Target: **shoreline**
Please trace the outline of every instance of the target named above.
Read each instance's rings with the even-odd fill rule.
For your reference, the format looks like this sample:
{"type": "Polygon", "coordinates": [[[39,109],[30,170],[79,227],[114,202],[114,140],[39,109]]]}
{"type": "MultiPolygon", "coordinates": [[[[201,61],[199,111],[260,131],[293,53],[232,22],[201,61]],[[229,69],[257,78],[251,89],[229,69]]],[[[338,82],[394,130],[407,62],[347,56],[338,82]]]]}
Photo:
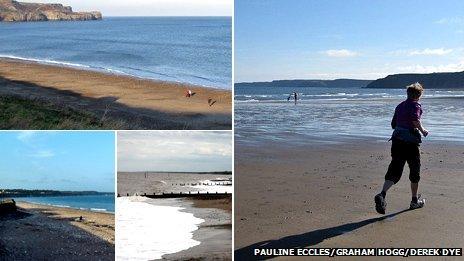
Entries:
{"type": "Polygon", "coordinates": [[[67,108],[90,114],[101,121],[113,121],[119,124],[118,129],[232,129],[232,91],[186,84],[153,80],[73,68],[5,58],[0,58],[0,96],[18,98],[49,103],[60,109],[67,108]],[[190,89],[196,94],[189,98],[185,98],[186,89],[190,89]]]}
{"type": "MultiPolygon", "coordinates": [[[[145,254],[144,258],[159,260],[231,260],[232,256],[232,232],[231,197],[225,199],[215,200],[199,200],[207,204],[196,205],[195,200],[174,198],[172,199],[150,199],[139,195],[134,202],[141,201],[154,207],[163,209],[166,208],[167,214],[158,212],[158,219],[154,216],[146,216],[144,220],[151,223],[142,223],[133,221],[130,223],[119,223],[118,233],[118,242],[126,241],[126,252],[128,246],[139,245],[139,251],[146,253],[155,252],[148,256],[145,254]],[[188,234],[184,234],[185,238],[176,237],[175,239],[179,243],[174,246],[162,245],[167,242],[163,241],[165,237],[169,238],[173,235],[163,235],[168,231],[164,231],[167,227],[174,228],[171,226],[184,226],[176,222],[188,223],[185,219],[184,221],[178,220],[179,215],[180,217],[187,215],[201,222],[195,224],[195,230],[190,230],[188,234]],[[127,241],[126,231],[130,233],[139,233],[130,230],[130,226],[136,226],[138,232],[142,228],[141,223],[147,226],[156,220],[164,224],[162,228],[155,225],[151,227],[146,227],[143,229],[144,233],[156,229],[158,235],[150,241],[143,240],[139,242],[127,241]],[[186,240],[196,243],[188,245],[182,245],[180,242],[185,242],[186,240]],[[175,209],[175,214],[167,210],[168,209],[175,209]],[[144,247],[140,247],[141,242],[145,242],[144,247]],[[153,244],[160,247],[153,249],[153,244]],[[186,248],[179,250],[179,245],[186,248]],[[165,224],[161,222],[169,222],[165,224]]],[[[132,214],[135,211],[137,217],[155,214],[146,207],[143,210],[138,208],[132,210],[132,214]]],[[[118,251],[120,259],[125,259],[127,254],[121,255],[121,249],[118,251]]],[[[124,208],[124,211],[130,211],[130,208],[124,208]]],[[[119,215],[124,214],[120,208],[119,215]]],[[[166,241],[173,243],[173,237],[170,241],[166,241]]],[[[117,243],[118,248],[122,243],[117,243]]],[[[171,231],[171,233],[179,233],[179,231],[175,232],[171,231]]],[[[126,215],[125,219],[130,220],[126,215]]]]}
{"type": "Polygon", "coordinates": [[[196,84],[184,81],[172,81],[159,79],[155,78],[145,77],[135,75],[114,69],[99,67],[92,66],[81,64],[74,63],[70,62],[49,60],[22,57],[18,56],[10,55],[0,55],[0,62],[3,60],[15,62],[22,62],[35,64],[40,65],[53,66],[85,71],[94,72],[104,74],[110,76],[122,77],[126,77],[131,78],[135,80],[141,80],[152,81],[158,83],[165,83],[174,85],[178,85],[189,86],[193,88],[201,88],[215,90],[231,91],[230,89],[223,87],[219,87],[203,85],[196,84]]]}
{"type": "Polygon", "coordinates": [[[32,202],[28,201],[22,200],[22,198],[17,198],[15,199],[17,203],[24,203],[42,206],[47,207],[51,207],[67,209],[75,210],[80,211],[86,211],[94,213],[115,214],[115,211],[112,212],[112,211],[98,209],[96,208],[83,208],[75,207],[64,205],[57,205],[45,203],[32,202]]]}
{"type": "Polygon", "coordinates": [[[27,211],[44,213],[45,212],[53,212],[57,213],[53,217],[59,218],[69,219],[70,216],[84,216],[84,222],[82,223],[78,223],[74,222],[73,225],[76,225],[81,228],[96,236],[100,236],[101,238],[109,243],[114,245],[114,231],[115,227],[114,222],[114,213],[103,212],[99,212],[87,210],[83,210],[74,208],[51,206],[40,204],[25,202],[17,202],[18,209],[19,208],[27,211]],[[98,233],[92,230],[92,228],[95,224],[99,227],[107,228],[105,232],[107,234],[103,237],[103,233],[98,233]],[[103,220],[89,220],[89,223],[85,223],[86,215],[91,219],[95,219],[100,218],[103,220]],[[88,228],[84,227],[88,226],[88,228]]]}
{"type": "Polygon", "coordinates": [[[380,191],[390,159],[390,142],[373,142],[367,139],[339,144],[313,144],[311,139],[301,139],[299,145],[293,146],[279,140],[271,145],[259,139],[260,146],[248,146],[236,139],[236,143],[235,198],[235,258],[244,259],[251,256],[253,248],[333,247],[349,246],[354,247],[438,247],[444,245],[450,247],[464,244],[460,232],[464,227],[459,217],[463,215],[462,186],[464,177],[462,177],[464,146],[450,142],[425,142],[421,145],[422,169],[419,191],[427,200],[427,204],[423,210],[406,211],[411,201],[407,166],[400,181],[387,194],[387,215],[380,215],[375,212],[373,197],[380,191]],[[252,184],[261,184],[258,188],[252,184]]]}
{"type": "Polygon", "coordinates": [[[163,255],[161,260],[232,260],[232,204],[231,199],[207,200],[188,199],[178,200],[184,209],[179,211],[193,214],[196,217],[204,220],[193,233],[193,239],[200,242],[201,244],[179,252],[163,255]]]}
{"type": "Polygon", "coordinates": [[[88,211],[65,208],[54,207],[29,203],[17,202],[18,210],[14,215],[0,216],[3,220],[0,223],[0,242],[2,246],[2,250],[5,260],[14,260],[26,258],[45,259],[67,259],[71,260],[95,257],[101,260],[114,260],[115,255],[114,248],[114,215],[107,213],[100,213],[88,211]],[[78,220],[81,215],[83,220],[78,220]]]}

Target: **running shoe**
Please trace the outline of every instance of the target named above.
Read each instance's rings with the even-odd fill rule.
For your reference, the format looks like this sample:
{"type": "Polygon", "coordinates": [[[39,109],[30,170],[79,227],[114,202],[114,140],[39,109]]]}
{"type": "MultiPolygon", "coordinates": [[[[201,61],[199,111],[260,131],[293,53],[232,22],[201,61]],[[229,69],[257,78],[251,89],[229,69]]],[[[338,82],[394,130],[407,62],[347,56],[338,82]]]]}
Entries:
{"type": "Polygon", "coordinates": [[[418,195],[418,197],[417,202],[415,202],[411,201],[410,206],[410,208],[411,210],[420,208],[424,207],[425,203],[425,199],[420,199],[421,195],[418,195]]]}
{"type": "Polygon", "coordinates": [[[380,214],[385,214],[386,208],[387,203],[386,202],[384,197],[380,193],[376,195],[374,199],[375,199],[375,201],[376,207],[375,205],[376,211],[380,214]]]}

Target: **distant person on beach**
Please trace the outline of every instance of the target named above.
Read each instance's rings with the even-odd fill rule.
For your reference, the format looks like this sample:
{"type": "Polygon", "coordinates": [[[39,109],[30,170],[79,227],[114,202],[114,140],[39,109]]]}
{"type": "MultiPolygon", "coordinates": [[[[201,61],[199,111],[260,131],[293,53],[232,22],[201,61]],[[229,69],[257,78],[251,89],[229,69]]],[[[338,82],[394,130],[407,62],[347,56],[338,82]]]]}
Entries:
{"type": "Polygon", "coordinates": [[[193,95],[193,94],[192,90],[188,89],[186,92],[186,97],[192,97],[193,95]]]}
{"type": "Polygon", "coordinates": [[[289,101],[293,96],[295,103],[296,103],[298,99],[298,94],[295,92],[294,92],[288,96],[287,101],[289,101]]]}
{"type": "Polygon", "coordinates": [[[417,195],[418,185],[420,178],[420,151],[419,147],[421,142],[421,133],[425,138],[429,132],[421,125],[421,118],[423,111],[419,102],[424,90],[421,84],[416,83],[411,85],[407,86],[407,99],[399,104],[396,108],[392,119],[391,126],[394,130],[391,139],[392,143],[391,150],[391,155],[392,159],[385,176],[385,181],[381,192],[375,196],[376,211],[381,214],[385,214],[386,206],[386,194],[389,189],[400,180],[405,163],[407,162],[410,170],[409,178],[411,183],[411,187],[412,199],[410,205],[410,209],[422,208],[426,202],[417,195]]]}

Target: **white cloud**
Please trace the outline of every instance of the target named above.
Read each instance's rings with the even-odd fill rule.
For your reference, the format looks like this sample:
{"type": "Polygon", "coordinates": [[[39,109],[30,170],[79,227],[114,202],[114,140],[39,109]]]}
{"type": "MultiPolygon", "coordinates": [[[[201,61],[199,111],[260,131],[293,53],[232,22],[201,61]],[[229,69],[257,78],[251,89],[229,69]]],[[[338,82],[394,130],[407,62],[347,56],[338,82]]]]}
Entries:
{"type": "Polygon", "coordinates": [[[33,131],[20,131],[17,136],[17,139],[24,143],[28,143],[33,137],[35,134],[35,132],[33,131]]]}
{"type": "Polygon", "coordinates": [[[332,57],[342,58],[347,57],[353,57],[358,55],[358,53],[356,52],[345,49],[341,49],[335,50],[337,49],[332,49],[324,52],[327,56],[332,57]]]}
{"type": "Polygon", "coordinates": [[[436,21],[437,24],[450,25],[457,25],[455,24],[461,25],[459,24],[464,24],[464,17],[451,17],[447,18],[443,18],[439,20],[436,21]]]}
{"type": "Polygon", "coordinates": [[[398,72],[396,73],[424,73],[445,72],[459,72],[464,71],[464,59],[463,61],[456,63],[447,64],[441,65],[417,65],[401,66],[397,68],[398,72]]]}
{"type": "Polygon", "coordinates": [[[435,49],[425,48],[427,49],[418,50],[414,50],[409,52],[410,57],[411,56],[418,55],[436,55],[440,56],[448,54],[452,52],[454,50],[452,49],[439,48],[435,49]]]}
{"type": "Polygon", "coordinates": [[[47,158],[54,157],[55,155],[55,153],[53,151],[49,150],[40,150],[36,152],[35,153],[30,155],[31,157],[40,158],[47,158]]]}
{"type": "Polygon", "coordinates": [[[104,16],[231,16],[233,8],[233,0],[110,0],[112,1],[104,0],[20,0],[23,2],[33,2],[54,3],[59,2],[65,5],[72,6],[74,11],[88,11],[97,10],[102,12],[104,16]]]}
{"type": "Polygon", "coordinates": [[[232,136],[230,132],[194,132],[172,131],[168,132],[118,132],[118,171],[152,170],[167,171],[201,171],[224,170],[230,170],[232,159],[232,136]]]}

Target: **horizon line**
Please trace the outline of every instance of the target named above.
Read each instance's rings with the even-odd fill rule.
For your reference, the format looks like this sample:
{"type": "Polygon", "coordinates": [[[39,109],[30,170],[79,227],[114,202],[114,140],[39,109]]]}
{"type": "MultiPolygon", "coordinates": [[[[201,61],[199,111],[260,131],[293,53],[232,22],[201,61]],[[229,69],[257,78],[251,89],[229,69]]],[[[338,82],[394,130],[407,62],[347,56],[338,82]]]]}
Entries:
{"type": "Polygon", "coordinates": [[[367,79],[351,78],[341,77],[329,79],[315,78],[308,78],[304,79],[304,78],[283,79],[262,80],[233,82],[235,83],[233,84],[246,83],[269,82],[280,81],[295,81],[302,80],[311,81],[309,80],[318,81],[324,81],[345,80],[351,80],[370,81],[374,81],[380,79],[386,78],[388,76],[393,75],[417,74],[425,75],[430,74],[454,73],[463,73],[464,71],[448,71],[446,72],[441,72],[421,73],[416,73],[412,72],[406,73],[398,73],[388,74],[387,76],[379,78],[375,79],[367,79]]]}
{"type": "Polygon", "coordinates": [[[232,15],[106,15],[102,14],[103,21],[106,16],[106,18],[117,17],[223,17],[232,18],[232,15]]]}
{"type": "Polygon", "coordinates": [[[42,191],[50,191],[67,192],[89,192],[106,193],[115,193],[115,191],[110,192],[106,191],[90,190],[66,190],[48,189],[35,189],[17,188],[0,188],[0,191],[5,190],[18,190],[35,191],[33,190],[42,191]]]}
{"type": "Polygon", "coordinates": [[[226,172],[232,172],[232,170],[228,170],[210,171],[162,171],[144,170],[129,171],[123,170],[118,170],[117,173],[123,172],[130,173],[140,172],[151,173],[209,173],[226,172]]]}

